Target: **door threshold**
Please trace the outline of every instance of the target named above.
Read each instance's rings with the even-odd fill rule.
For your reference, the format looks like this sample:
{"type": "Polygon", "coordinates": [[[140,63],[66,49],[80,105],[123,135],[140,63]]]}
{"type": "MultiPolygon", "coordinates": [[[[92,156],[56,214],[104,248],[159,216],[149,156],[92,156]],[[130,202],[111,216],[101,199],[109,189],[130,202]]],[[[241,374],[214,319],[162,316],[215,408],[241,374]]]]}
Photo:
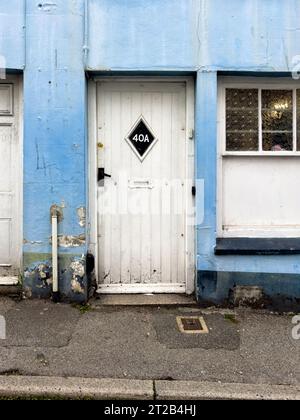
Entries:
{"type": "Polygon", "coordinates": [[[0,286],[14,286],[18,285],[19,281],[18,277],[14,276],[0,276],[0,286]]]}
{"type": "Polygon", "coordinates": [[[176,306],[183,305],[196,305],[197,303],[194,295],[176,294],[98,294],[99,300],[97,301],[97,305],[106,306],[167,306],[172,305],[176,306]]]}
{"type": "Polygon", "coordinates": [[[129,284],[125,283],[113,283],[109,284],[100,284],[98,287],[97,293],[102,294],[115,294],[119,295],[124,294],[186,294],[186,285],[183,283],[148,283],[150,284],[133,283],[129,284]]]}

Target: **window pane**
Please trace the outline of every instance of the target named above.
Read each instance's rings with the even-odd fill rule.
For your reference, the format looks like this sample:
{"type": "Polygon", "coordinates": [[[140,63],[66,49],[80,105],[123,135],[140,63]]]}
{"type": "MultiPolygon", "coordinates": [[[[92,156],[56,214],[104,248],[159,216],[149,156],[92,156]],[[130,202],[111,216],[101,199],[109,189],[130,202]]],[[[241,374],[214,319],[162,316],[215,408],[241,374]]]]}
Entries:
{"type": "Polygon", "coordinates": [[[266,151],[275,151],[273,152],[280,151],[292,151],[293,149],[293,134],[291,133],[283,133],[279,134],[275,133],[264,133],[263,136],[263,150],[266,151]]]}
{"type": "Polygon", "coordinates": [[[293,94],[291,90],[262,90],[262,119],[263,151],[293,151],[293,94]]]}
{"type": "Polygon", "coordinates": [[[226,151],[258,151],[258,89],[226,89],[226,151]]]}
{"type": "Polygon", "coordinates": [[[298,88],[297,93],[297,151],[300,151],[300,91],[298,88]]]}

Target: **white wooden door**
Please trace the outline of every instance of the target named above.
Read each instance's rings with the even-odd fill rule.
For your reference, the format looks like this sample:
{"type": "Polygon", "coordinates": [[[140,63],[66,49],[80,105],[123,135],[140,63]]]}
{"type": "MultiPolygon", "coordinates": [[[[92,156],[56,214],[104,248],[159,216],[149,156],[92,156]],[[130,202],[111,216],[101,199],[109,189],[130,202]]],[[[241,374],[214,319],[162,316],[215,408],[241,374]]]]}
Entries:
{"type": "Polygon", "coordinates": [[[7,80],[0,81],[0,284],[11,284],[16,282],[20,266],[20,233],[21,229],[20,216],[20,178],[21,164],[20,160],[19,105],[19,88],[18,77],[7,80]]]}
{"type": "Polygon", "coordinates": [[[98,263],[99,291],[103,293],[186,293],[186,192],[191,186],[186,180],[187,169],[186,146],[186,83],[123,82],[118,82],[103,82],[97,84],[97,125],[98,155],[99,178],[105,178],[98,182],[97,190],[98,232],[98,263]]]}

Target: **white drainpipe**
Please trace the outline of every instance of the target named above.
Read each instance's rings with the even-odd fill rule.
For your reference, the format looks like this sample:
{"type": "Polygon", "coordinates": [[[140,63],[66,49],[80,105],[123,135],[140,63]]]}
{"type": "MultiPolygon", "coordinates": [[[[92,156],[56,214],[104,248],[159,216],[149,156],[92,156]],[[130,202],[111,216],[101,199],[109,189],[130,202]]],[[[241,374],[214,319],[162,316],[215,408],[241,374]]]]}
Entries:
{"type": "Polygon", "coordinates": [[[89,40],[89,15],[88,17],[89,11],[89,7],[88,0],[85,0],[85,10],[84,15],[85,13],[84,22],[84,43],[83,48],[84,64],[85,68],[87,66],[87,62],[89,51],[89,44],[88,46],[89,40]]]}
{"type": "Polygon", "coordinates": [[[51,213],[52,235],[52,286],[53,298],[54,302],[59,300],[59,296],[58,273],[58,222],[60,214],[59,208],[55,205],[51,207],[51,213]]]}

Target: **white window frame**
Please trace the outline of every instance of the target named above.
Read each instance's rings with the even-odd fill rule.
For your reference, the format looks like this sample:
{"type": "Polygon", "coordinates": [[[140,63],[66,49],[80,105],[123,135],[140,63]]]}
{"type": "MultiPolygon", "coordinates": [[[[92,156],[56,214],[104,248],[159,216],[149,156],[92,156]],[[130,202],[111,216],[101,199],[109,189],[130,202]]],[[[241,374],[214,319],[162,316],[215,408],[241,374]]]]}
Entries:
{"type": "MultiPolygon", "coordinates": [[[[223,159],[227,157],[239,156],[252,157],[266,157],[275,158],[287,156],[288,157],[300,157],[300,151],[297,151],[297,103],[296,90],[300,88],[300,81],[284,77],[234,77],[224,76],[218,78],[218,109],[217,132],[218,143],[217,146],[217,231],[217,237],[222,238],[230,238],[234,237],[232,233],[223,230],[223,159]],[[293,151],[262,151],[262,136],[261,93],[259,96],[259,128],[259,151],[226,151],[226,88],[240,89],[259,89],[259,94],[263,90],[267,89],[276,90],[293,90],[293,151]]],[[[270,238],[270,231],[267,231],[265,236],[270,238]]]]}
{"type": "Polygon", "coordinates": [[[219,149],[223,157],[224,156],[259,156],[257,155],[266,156],[300,156],[300,151],[296,151],[297,145],[297,110],[296,105],[297,103],[296,90],[300,88],[300,82],[287,78],[244,78],[238,77],[234,78],[230,77],[223,77],[219,79],[218,86],[218,92],[219,116],[218,120],[220,128],[219,133],[219,149]],[[259,137],[259,151],[226,151],[226,89],[230,88],[235,89],[257,89],[259,92],[259,102],[258,106],[259,116],[259,125],[258,129],[259,137]],[[293,90],[293,151],[282,151],[284,152],[266,151],[262,151],[262,117],[261,112],[262,108],[261,99],[261,91],[266,89],[275,90],[293,90]]]}

